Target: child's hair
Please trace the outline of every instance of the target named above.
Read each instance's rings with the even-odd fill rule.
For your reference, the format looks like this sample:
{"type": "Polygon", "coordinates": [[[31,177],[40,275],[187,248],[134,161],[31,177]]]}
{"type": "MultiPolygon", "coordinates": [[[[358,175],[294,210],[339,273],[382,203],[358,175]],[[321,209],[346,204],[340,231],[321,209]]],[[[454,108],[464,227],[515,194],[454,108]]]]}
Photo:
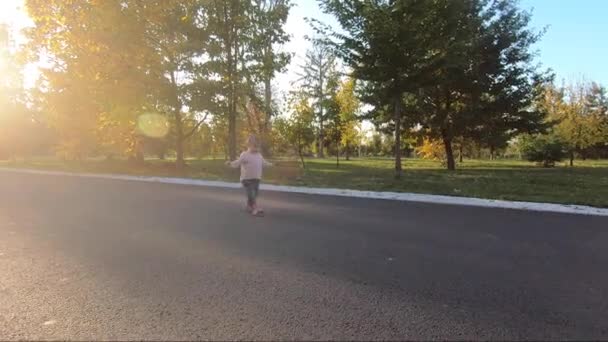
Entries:
{"type": "Polygon", "coordinates": [[[256,135],[250,135],[247,140],[247,147],[254,152],[257,152],[258,150],[258,142],[256,137],[254,136],[256,135]]]}

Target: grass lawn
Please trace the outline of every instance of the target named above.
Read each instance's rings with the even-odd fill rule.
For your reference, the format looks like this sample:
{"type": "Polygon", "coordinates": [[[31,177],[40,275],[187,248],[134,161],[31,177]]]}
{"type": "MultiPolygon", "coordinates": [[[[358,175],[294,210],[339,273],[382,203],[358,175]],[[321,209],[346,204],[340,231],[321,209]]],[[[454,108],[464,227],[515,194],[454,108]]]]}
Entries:
{"type": "MultiPolygon", "coordinates": [[[[330,159],[320,160],[312,159],[307,161],[307,171],[301,170],[297,162],[289,160],[275,160],[276,167],[266,170],[264,182],[276,184],[368,190],[424,193],[498,199],[589,205],[599,207],[608,207],[608,161],[575,161],[576,166],[572,168],[563,165],[550,169],[539,168],[528,162],[505,160],[497,161],[465,160],[456,172],[448,172],[437,162],[415,159],[405,159],[404,164],[404,174],[401,180],[395,180],[393,176],[393,161],[389,159],[372,158],[341,161],[340,167],[336,169],[335,160],[330,159]]],[[[187,169],[179,175],[170,161],[149,160],[142,166],[135,166],[124,161],[89,160],[79,163],[67,163],[52,159],[37,159],[28,161],[6,162],[0,161],[0,167],[12,167],[80,172],[113,173],[140,175],[177,176],[213,180],[238,181],[238,170],[225,168],[223,160],[189,160],[187,169]]]]}

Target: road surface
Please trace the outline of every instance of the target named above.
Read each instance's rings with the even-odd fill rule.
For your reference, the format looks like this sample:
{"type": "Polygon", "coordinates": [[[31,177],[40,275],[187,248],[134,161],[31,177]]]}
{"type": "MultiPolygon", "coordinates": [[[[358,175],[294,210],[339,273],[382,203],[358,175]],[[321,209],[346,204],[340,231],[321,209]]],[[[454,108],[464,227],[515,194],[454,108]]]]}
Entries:
{"type": "Polygon", "coordinates": [[[29,339],[123,340],[136,339],[173,340],[212,339],[280,340],[393,339],[608,339],[608,218],[518,211],[263,192],[266,218],[252,218],[242,210],[243,193],[231,190],[82,178],[1,173],[0,178],[0,340],[29,339]]]}

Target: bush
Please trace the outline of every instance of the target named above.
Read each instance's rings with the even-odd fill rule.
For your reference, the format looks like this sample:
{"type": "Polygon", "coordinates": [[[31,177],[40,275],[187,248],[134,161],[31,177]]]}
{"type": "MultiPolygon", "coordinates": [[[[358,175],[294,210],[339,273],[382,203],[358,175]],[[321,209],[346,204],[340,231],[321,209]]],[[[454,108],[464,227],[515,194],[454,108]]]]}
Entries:
{"type": "Polygon", "coordinates": [[[422,145],[416,148],[416,153],[423,159],[430,160],[434,160],[441,161],[443,164],[447,158],[443,141],[439,140],[433,140],[426,138],[424,138],[422,145]]]}
{"type": "Polygon", "coordinates": [[[555,166],[555,163],[563,160],[566,156],[565,145],[559,138],[553,135],[538,135],[534,136],[524,136],[521,140],[521,147],[520,147],[522,155],[526,160],[544,165],[542,167],[551,167],[555,166]]]}

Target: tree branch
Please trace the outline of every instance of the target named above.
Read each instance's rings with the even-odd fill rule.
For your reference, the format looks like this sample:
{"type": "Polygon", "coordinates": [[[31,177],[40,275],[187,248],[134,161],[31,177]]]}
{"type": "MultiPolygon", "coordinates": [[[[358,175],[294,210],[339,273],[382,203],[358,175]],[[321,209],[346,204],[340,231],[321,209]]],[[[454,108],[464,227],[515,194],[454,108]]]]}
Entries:
{"type": "Polygon", "coordinates": [[[201,126],[206,120],[208,116],[208,112],[201,120],[197,122],[193,128],[187,133],[184,136],[185,139],[190,138],[201,126]]]}

